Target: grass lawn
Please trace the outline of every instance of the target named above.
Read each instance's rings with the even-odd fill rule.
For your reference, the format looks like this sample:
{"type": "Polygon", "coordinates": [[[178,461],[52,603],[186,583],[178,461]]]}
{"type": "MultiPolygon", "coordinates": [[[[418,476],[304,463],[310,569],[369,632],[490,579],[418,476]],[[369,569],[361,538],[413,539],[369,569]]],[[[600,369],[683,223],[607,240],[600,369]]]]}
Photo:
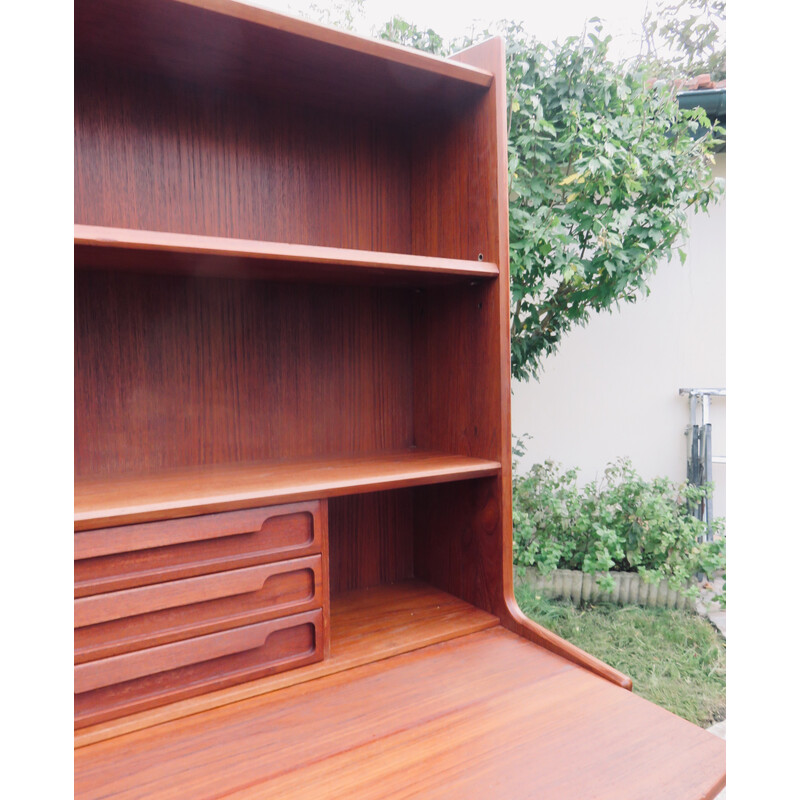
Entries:
{"type": "Polygon", "coordinates": [[[691,612],[604,604],[590,605],[581,609],[564,602],[549,600],[523,586],[517,588],[517,602],[528,616],[574,644],[631,677],[635,693],[702,727],[706,727],[726,717],[726,660],[725,641],[708,621],[691,612]]]}

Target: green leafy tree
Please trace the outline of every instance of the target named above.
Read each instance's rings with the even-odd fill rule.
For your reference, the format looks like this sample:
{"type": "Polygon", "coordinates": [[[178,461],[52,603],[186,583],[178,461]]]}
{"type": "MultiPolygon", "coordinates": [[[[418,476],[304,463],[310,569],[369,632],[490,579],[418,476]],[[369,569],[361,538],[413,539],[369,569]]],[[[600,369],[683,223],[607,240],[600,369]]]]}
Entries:
{"type": "Polygon", "coordinates": [[[608,59],[609,37],[603,37],[601,25],[596,20],[583,37],[547,45],[528,37],[518,25],[506,27],[512,306],[512,374],[519,380],[537,376],[543,359],[555,350],[562,338],[573,326],[586,324],[592,312],[606,311],[649,292],[646,282],[663,259],[671,259],[676,248],[682,262],[686,256],[680,246],[687,234],[690,209],[706,211],[722,189],[712,179],[711,135],[696,139],[692,135],[710,123],[702,109],[680,110],[670,88],[650,86],[645,72],[635,72],[608,59]]]}
{"type": "Polygon", "coordinates": [[[643,41],[646,62],[655,74],[673,78],[690,78],[700,74],[709,73],[713,82],[726,78],[726,43],[725,38],[726,0],[679,0],[675,2],[660,0],[654,10],[646,12],[643,22],[643,41]]]}
{"type": "Polygon", "coordinates": [[[329,0],[326,4],[322,5],[315,3],[310,4],[308,11],[305,15],[323,24],[353,32],[356,28],[356,21],[364,18],[364,0],[329,0]]]}
{"type": "MultiPolygon", "coordinates": [[[[647,72],[611,61],[608,55],[610,37],[603,37],[601,23],[595,19],[583,37],[571,37],[560,43],[545,44],[528,35],[518,23],[503,23],[498,31],[506,40],[509,155],[512,375],[519,380],[537,377],[544,358],[555,351],[563,336],[576,325],[585,325],[593,312],[612,309],[622,302],[632,302],[648,291],[646,282],[663,258],[670,259],[676,249],[683,262],[686,254],[680,247],[688,231],[690,209],[706,211],[722,190],[712,179],[712,136],[692,137],[709,122],[702,109],[680,110],[671,88],[652,86],[647,72]]],[[[471,44],[473,37],[444,45],[436,35],[395,19],[380,32],[383,38],[435,52],[447,52],[471,44]]]]}
{"type": "Polygon", "coordinates": [[[379,38],[440,56],[446,55],[450,49],[441,36],[431,29],[423,30],[412,23],[407,22],[398,16],[394,16],[379,32],[379,38]]]}

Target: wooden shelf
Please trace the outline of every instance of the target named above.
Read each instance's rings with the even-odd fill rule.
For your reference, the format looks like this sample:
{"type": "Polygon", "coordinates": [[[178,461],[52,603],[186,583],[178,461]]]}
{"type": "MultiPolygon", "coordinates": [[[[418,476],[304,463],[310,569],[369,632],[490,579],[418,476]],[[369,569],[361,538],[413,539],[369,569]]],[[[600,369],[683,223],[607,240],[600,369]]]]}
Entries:
{"type": "Polygon", "coordinates": [[[715,736],[495,625],[488,629],[277,692],[160,725],[104,744],[85,747],[75,752],[76,795],[85,798],[170,798],[180,796],[196,798],[363,798],[412,797],[536,798],[542,800],[592,797],[619,800],[699,800],[716,796],[724,784],[726,744],[715,736]]]}
{"type": "Polygon", "coordinates": [[[117,581],[118,593],[85,594],[105,613],[132,612],[116,625],[92,629],[102,647],[114,647],[116,629],[135,635],[121,661],[84,661],[97,683],[78,685],[76,720],[97,722],[76,732],[75,797],[494,797],[699,799],[712,796],[724,781],[724,743],[627,691],[629,679],[523,617],[513,600],[511,474],[507,145],[504,45],[498,36],[444,59],[296,20],[237,0],[78,0],[75,10],[75,341],[75,447],[77,555],[100,589],[117,581]],[[267,615],[269,597],[294,596],[284,582],[233,595],[256,560],[293,570],[298,548],[314,560],[313,609],[243,625],[229,608],[267,615]],[[238,625],[194,637],[191,624],[238,625]],[[154,645],[147,633],[190,637],[154,645]]]}
{"type": "Polygon", "coordinates": [[[323,661],[246,684],[79,730],[75,735],[75,746],[79,747],[186,715],[215,708],[312,680],[489,628],[498,624],[497,618],[457,598],[418,581],[408,582],[353,591],[333,598],[331,602],[331,656],[323,661]]]}
{"type": "Polygon", "coordinates": [[[494,80],[491,71],[337,30],[230,0],[84,0],[75,8],[75,49],[83,58],[149,71],[171,78],[216,86],[227,91],[242,90],[279,95],[295,102],[325,106],[341,111],[377,113],[401,119],[432,109],[457,106],[484,93],[494,80]]]}
{"type": "Polygon", "coordinates": [[[83,478],[75,480],[75,530],[84,530],[131,523],[173,518],[295,501],[462,480],[499,474],[502,465],[497,461],[419,450],[404,451],[347,457],[271,461],[189,468],[155,473],[83,478]]]}
{"type": "Polygon", "coordinates": [[[388,283],[397,284],[443,283],[467,279],[494,278],[500,273],[497,264],[485,261],[427,257],[401,254],[218,237],[77,224],[74,228],[75,266],[213,277],[236,277],[290,281],[315,281],[388,283]]]}

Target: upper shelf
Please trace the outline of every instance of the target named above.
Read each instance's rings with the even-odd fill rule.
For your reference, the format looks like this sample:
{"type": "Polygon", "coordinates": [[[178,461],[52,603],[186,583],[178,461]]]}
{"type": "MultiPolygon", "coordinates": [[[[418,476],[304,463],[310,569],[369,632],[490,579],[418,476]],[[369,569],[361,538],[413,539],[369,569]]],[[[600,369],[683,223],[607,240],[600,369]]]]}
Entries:
{"type": "Polygon", "coordinates": [[[317,498],[337,496],[481,477],[498,474],[502,465],[497,461],[418,450],[417,449],[360,456],[274,461],[194,467],[143,475],[109,476],[75,479],[75,530],[86,530],[115,525],[187,516],[317,498]]]}
{"type": "Polygon", "coordinates": [[[76,266],[147,271],[198,276],[259,278],[289,281],[315,281],[410,284],[451,282],[472,278],[490,278],[499,275],[498,265],[489,262],[427,257],[338,248],[126,229],[76,224],[74,234],[76,266]]]}
{"type": "Polygon", "coordinates": [[[157,72],[171,79],[184,79],[231,90],[263,91],[333,108],[344,106],[398,117],[459,104],[483,93],[493,80],[491,72],[384,42],[372,40],[232,0],[75,0],[75,57],[157,72]]]}

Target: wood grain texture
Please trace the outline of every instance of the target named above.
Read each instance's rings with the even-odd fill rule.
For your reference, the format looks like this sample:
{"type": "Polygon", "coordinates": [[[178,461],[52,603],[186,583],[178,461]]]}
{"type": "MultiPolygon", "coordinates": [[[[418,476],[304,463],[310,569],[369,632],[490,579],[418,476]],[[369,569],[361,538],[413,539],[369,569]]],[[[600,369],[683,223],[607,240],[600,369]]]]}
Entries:
{"type": "Polygon", "coordinates": [[[246,568],[77,599],[75,603],[75,663],[81,663],[258,622],[322,607],[324,588],[321,555],[246,568]]]}
{"type": "Polygon", "coordinates": [[[297,667],[320,660],[323,656],[322,631],[322,610],[315,610],[245,626],[75,665],[74,670],[75,698],[75,727],[81,727],[297,667]]]}
{"type": "Polygon", "coordinates": [[[221,513],[75,532],[74,590],[76,598],[89,595],[272,562],[325,552],[327,514],[324,500],[221,513]]]}
{"type": "Polygon", "coordinates": [[[166,722],[283,689],[290,686],[319,678],[489,628],[498,624],[496,618],[456,598],[417,581],[408,581],[390,586],[382,586],[339,594],[331,600],[331,638],[330,659],[245,684],[93,726],[76,732],[75,747],[82,747],[166,722]]]}
{"type": "Polygon", "coordinates": [[[262,543],[249,539],[243,544],[240,540],[227,538],[243,535],[264,533],[267,529],[279,552],[288,547],[300,547],[313,544],[319,524],[318,517],[323,501],[277,505],[195,517],[108,528],[76,533],[74,539],[74,556],[77,561],[109,555],[222,539],[229,543],[234,542],[244,547],[262,547],[262,543]]]}
{"type": "Polygon", "coordinates": [[[329,542],[331,585],[332,594],[396,583],[414,577],[413,554],[413,492],[407,489],[330,498],[329,503],[329,542]]]}
{"type": "MultiPolygon", "coordinates": [[[[505,82],[497,79],[488,92],[458,116],[432,119],[415,144],[414,156],[424,166],[411,183],[415,202],[412,223],[413,251],[458,258],[476,257],[477,252],[500,267],[496,282],[431,290],[415,295],[414,330],[414,413],[415,441],[422,446],[496,459],[503,465],[497,476],[465,485],[440,486],[435,492],[421,489],[415,493],[415,575],[498,616],[504,626],[623,687],[631,688],[631,679],[526,618],[514,598],[511,503],[510,360],[507,153],[505,122],[505,82]],[[433,213],[441,196],[449,198],[439,214],[433,213]]],[[[503,42],[496,38],[465,50],[453,57],[502,76],[505,68],[503,42]]]]}
{"type": "Polygon", "coordinates": [[[81,267],[190,275],[201,277],[232,277],[289,281],[415,285],[461,281],[465,279],[492,278],[498,275],[498,265],[485,261],[434,258],[393,253],[259,241],[75,224],[75,264],[81,267]]]}
{"type": "Polygon", "coordinates": [[[330,111],[323,118],[314,107],[261,100],[248,95],[116,69],[111,63],[96,67],[77,61],[75,73],[75,222],[90,225],[400,253],[409,253],[411,168],[408,138],[402,126],[330,111]]]}
{"type": "Polygon", "coordinates": [[[432,118],[414,144],[414,156],[421,164],[413,179],[412,251],[457,258],[482,257],[499,265],[499,278],[491,283],[442,290],[436,287],[414,297],[414,426],[417,445],[497,460],[503,465],[498,477],[466,487],[443,489],[441,496],[418,491],[415,506],[415,567],[419,576],[497,615],[505,616],[505,565],[511,568],[510,461],[510,344],[507,335],[509,294],[504,59],[503,41],[497,37],[460,53],[455,59],[479,64],[497,77],[488,91],[471,105],[448,117],[432,118]]]}
{"type": "Polygon", "coordinates": [[[399,123],[483,92],[492,80],[490,73],[384,42],[379,42],[229,0],[78,0],[75,5],[75,50],[84,58],[103,63],[119,63],[155,71],[172,81],[183,80],[212,85],[226,91],[246,90],[259,96],[304,101],[328,108],[385,116],[399,123]]]}
{"type": "Polygon", "coordinates": [[[149,798],[210,797],[332,798],[495,797],[553,800],[590,797],[605,800],[706,800],[725,784],[724,741],[502,629],[495,628],[178,721],[76,751],[76,797],[128,798],[146,793],[149,798]]]}
{"type": "Polygon", "coordinates": [[[412,441],[410,312],[404,292],[368,288],[296,286],[263,282],[83,272],[76,272],[75,361],[75,469],[78,477],[263,460],[363,453],[409,447],[412,441]]]}
{"type": "MultiPolygon", "coordinates": [[[[78,0],[75,11],[75,220],[88,235],[77,243],[76,307],[76,528],[89,548],[78,630],[131,624],[129,632],[99,632],[93,659],[77,666],[77,797],[363,797],[710,798],[724,783],[724,744],[619,688],[631,681],[528,620],[515,604],[512,581],[508,231],[504,56],[499,38],[471,48],[447,61],[315,26],[228,0],[78,0]],[[265,578],[275,558],[245,564],[218,542],[261,534],[252,521],[222,537],[212,531],[144,548],[147,522],[183,535],[195,525],[182,518],[327,497],[318,514],[328,519],[314,581],[323,585],[320,609],[182,638],[173,631],[187,624],[226,625],[253,610],[221,589],[229,566],[265,578]],[[109,532],[84,540],[80,534],[123,524],[133,549],[109,549],[109,532]],[[125,229],[114,247],[97,228],[125,229]],[[387,584],[414,574],[431,583],[387,584]],[[149,636],[147,650],[122,640],[149,636]],[[216,601],[196,594],[214,585],[216,601]],[[115,591],[112,603],[91,592],[115,591]]],[[[302,595],[300,583],[270,592],[268,576],[254,604],[302,595]]],[[[286,547],[309,545],[297,517],[284,531],[286,547]]]]}
{"type": "Polygon", "coordinates": [[[300,596],[304,599],[310,599],[314,593],[314,575],[318,584],[321,564],[321,556],[312,556],[307,558],[221,572],[203,576],[179,580],[76,599],[74,603],[74,627],[82,627],[210,600],[215,600],[263,592],[278,602],[282,596],[271,591],[265,592],[267,583],[278,575],[306,571],[311,573],[311,581],[305,575],[291,591],[293,595],[301,586],[305,589],[300,596]]]}
{"type": "Polygon", "coordinates": [[[499,499],[499,478],[493,477],[465,483],[434,487],[421,487],[414,490],[414,571],[415,576],[498,616],[502,624],[525,638],[623,688],[632,689],[632,680],[627,676],[528,618],[519,609],[513,596],[513,575],[509,575],[510,589],[497,581],[511,562],[510,542],[506,551],[502,522],[502,509],[499,499]],[[500,593],[501,588],[511,592],[511,597],[500,593]]]}
{"type": "Polygon", "coordinates": [[[82,529],[225,510],[314,497],[332,497],[409,486],[464,480],[498,472],[499,464],[495,461],[416,450],[404,450],[360,456],[227,464],[103,478],[77,479],[75,491],[75,528],[82,529]]]}

